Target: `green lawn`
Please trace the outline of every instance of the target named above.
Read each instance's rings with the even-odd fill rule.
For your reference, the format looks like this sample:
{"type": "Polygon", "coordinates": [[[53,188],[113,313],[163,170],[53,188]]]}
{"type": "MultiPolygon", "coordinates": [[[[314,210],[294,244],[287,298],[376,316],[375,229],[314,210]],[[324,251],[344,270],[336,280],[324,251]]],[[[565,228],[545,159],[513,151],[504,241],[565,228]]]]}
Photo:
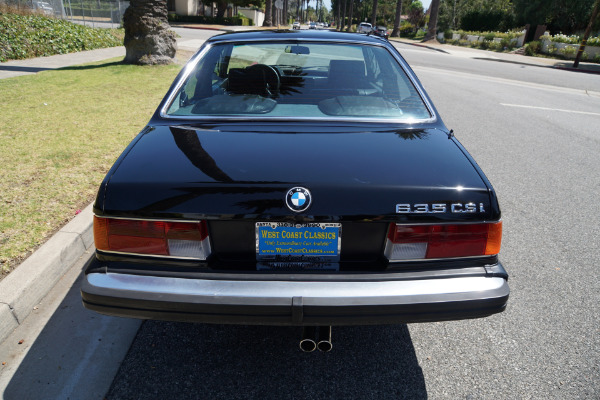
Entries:
{"type": "Polygon", "coordinates": [[[125,147],[147,122],[180,69],[181,65],[143,67],[121,64],[119,60],[108,60],[103,62],[51,71],[46,71],[33,75],[0,80],[0,164],[0,277],[6,274],[93,199],[104,175],[125,147]]]}

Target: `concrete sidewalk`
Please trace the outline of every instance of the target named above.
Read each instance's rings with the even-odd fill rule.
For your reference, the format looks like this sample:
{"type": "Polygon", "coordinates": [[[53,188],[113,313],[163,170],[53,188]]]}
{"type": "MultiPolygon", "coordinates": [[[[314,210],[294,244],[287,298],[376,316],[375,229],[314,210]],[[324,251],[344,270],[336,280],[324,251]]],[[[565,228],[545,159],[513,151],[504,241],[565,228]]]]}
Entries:
{"type": "Polygon", "coordinates": [[[21,60],[16,60],[0,63],[0,79],[24,75],[34,74],[41,71],[61,68],[76,65],[105,60],[111,58],[125,56],[125,48],[122,46],[109,48],[99,49],[73,53],[21,60]]]}
{"type": "Polygon", "coordinates": [[[429,49],[445,53],[453,56],[467,58],[478,59],[532,66],[560,69],[578,72],[600,74],[600,64],[581,62],[578,69],[572,67],[573,61],[539,57],[534,57],[511,53],[507,53],[484,50],[467,47],[457,46],[435,42],[428,42],[424,43],[417,41],[404,38],[390,38],[391,41],[429,49]]]}

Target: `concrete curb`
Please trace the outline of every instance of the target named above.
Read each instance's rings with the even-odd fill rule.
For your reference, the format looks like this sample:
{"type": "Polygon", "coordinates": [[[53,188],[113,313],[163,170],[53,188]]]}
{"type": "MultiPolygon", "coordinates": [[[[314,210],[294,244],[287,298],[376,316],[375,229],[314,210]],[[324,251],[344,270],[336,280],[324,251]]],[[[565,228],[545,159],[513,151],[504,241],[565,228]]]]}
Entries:
{"type": "Polygon", "coordinates": [[[231,29],[212,27],[201,26],[187,25],[175,25],[175,27],[177,27],[189,29],[206,30],[219,31],[231,33],[231,32],[235,32],[235,31],[231,29]]]}
{"type": "Polygon", "coordinates": [[[4,341],[18,325],[22,324],[32,311],[35,305],[39,303],[86,250],[93,245],[92,213],[92,203],[55,234],[43,245],[0,282],[0,342],[4,341]]]}
{"type": "Polygon", "coordinates": [[[577,68],[568,67],[554,66],[553,68],[561,70],[565,70],[567,71],[584,73],[600,75],[600,71],[589,70],[577,68]]]}

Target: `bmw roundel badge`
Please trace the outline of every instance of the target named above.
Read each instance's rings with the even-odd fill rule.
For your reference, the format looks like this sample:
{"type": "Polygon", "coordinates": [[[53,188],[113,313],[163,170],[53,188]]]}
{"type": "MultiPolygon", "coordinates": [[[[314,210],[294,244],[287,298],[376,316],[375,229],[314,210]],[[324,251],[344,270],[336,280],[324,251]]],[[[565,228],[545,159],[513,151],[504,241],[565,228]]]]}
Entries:
{"type": "Polygon", "coordinates": [[[294,187],[287,192],[286,197],[286,203],[289,209],[295,212],[301,212],[307,210],[311,204],[312,200],[311,192],[307,189],[302,187],[294,187]]]}

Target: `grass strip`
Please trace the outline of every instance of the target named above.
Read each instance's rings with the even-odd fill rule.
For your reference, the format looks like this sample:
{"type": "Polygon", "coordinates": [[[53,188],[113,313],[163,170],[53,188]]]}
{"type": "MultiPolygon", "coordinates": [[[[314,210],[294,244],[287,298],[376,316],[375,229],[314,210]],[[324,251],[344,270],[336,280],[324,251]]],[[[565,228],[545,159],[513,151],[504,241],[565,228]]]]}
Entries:
{"type": "Polygon", "coordinates": [[[105,174],[125,147],[146,124],[181,67],[177,64],[166,66],[140,66],[126,65],[115,59],[86,65],[42,72],[32,75],[0,80],[0,166],[0,278],[5,275],[92,200],[105,174]]]}

